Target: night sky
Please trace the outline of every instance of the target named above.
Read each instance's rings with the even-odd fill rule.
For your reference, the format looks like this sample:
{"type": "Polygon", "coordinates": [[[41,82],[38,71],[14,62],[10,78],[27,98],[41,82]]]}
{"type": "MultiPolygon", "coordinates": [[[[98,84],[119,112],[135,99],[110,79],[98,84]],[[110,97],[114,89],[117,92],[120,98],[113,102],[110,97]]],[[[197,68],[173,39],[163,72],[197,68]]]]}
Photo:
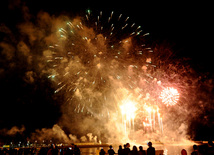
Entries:
{"type": "MultiPolygon", "coordinates": [[[[23,125],[26,129],[23,133],[26,137],[36,129],[47,128],[52,127],[62,115],[60,108],[60,104],[64,98],[58,96],[54,96],[54,89],[49,80],[43,76],[34,75],[34,82],[32,83],[30,77],[26,79],[26,71],[32,70],[32,66],[26,66],[28,60],[23,59],[16,53],[14,58],[5,59],[5,54],[2,43],[3,41],[10,42],[15,45],[21,38],[18,31],[18,25],[24,22],[28,17],[34,23],[34,18],[40,11],[47,12],[51,15],[57,16],[61,14],[68,15],[72,17],[80,13],[84,13],[86,9],[94,10],[113,11],[126,14],[134,21],[143,27],[145,31],[150,33],[151,46],[160,45],[170,46],[176,58],[181,59],[188,58],[188,63],[196,72],[207,80],[211,80],[209,93],[213,94],[213,82],[214,74],[213,63],[212,32],[211,26],[213,17],[211,8],[212,4],[198,1],[193,3],[187,2],[171,2],[167,3],[161,1],[157,3],[154,1],[149,2],[139,1],[100,1],[96,2],[74,1],[73,2],[65,0],[55,1],[35,0],[31,1],[17,0],[1,1],[0,10],[0,86],[1,109],[0,114],[0,138],[4,136],[4,131],[8,130],[15,126],[21,128],[23,125]],[[27,11],[31,18],[24,15],[27,11]],[[15,61],[14,65],[12,61],[15,61]]],[[[202,120],[203,116],[198,116],[190,126],[194,129],[196,134],[194,138],[197,140],[206,140],[210,137],[214,138],[213,132],[214,128],[213,121],[214,121],[213,108],[214,106],[210,106],[211,109],[207,108],[206,115],[209,115],[209,125],[196,120],[202,120]],[[205,134],[206,130],[208,134],[205,134]],[[207,135],[212,133],[212,135],[207,135]]],[[[212,95],[208,95],[210,104],[214,104],[212,95]]],[[[208,89],[206,87],[202,89],[208,89]]]]}

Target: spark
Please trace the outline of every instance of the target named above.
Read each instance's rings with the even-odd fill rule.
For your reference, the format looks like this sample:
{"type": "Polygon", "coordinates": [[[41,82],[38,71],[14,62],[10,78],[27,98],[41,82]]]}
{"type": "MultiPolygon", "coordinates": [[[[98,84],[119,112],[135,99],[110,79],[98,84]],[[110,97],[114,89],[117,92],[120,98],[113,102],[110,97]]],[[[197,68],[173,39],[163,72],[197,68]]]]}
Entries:
{"type": "Polygon", "coordinates": [[[125,21],[126,23],[129,18],[128,16],[125,21]]]}
{"type": "Polygon", "coordinates": [[[122,15],[121,13],[118,18],[118,21],[121,19],[122,15]]]}

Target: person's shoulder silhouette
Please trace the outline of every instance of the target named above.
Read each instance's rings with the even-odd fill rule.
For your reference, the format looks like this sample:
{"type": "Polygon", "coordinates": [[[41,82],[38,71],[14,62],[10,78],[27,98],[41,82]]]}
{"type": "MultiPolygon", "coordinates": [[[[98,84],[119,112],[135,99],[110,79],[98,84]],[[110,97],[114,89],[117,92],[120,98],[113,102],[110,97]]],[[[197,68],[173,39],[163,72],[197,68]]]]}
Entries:
{"type": "Polygon", "coordinates": [[[198,149],[197,145],[193,145],[193,147],[194,151],[190,154],[193,155],[198,155],[198,150],[196,149],[198,149]]]}
{"type": "Polygon", "coordinates": [[[146,155],[146,153],[144,149],[143,151],[143,146],[139,146],[139,148],[138,155],[146,155]]]}
{"type": "Polygon", "coordinates": [[[102,147],[99,153],[99,155],[105,155],[105,152],[103,148],[102,147]]]}
{"type": "Polygon", "coordinates": [[[114,155],[115,153],[113,149],[112,145],[109,146],[108,154],[110,155],[114,155]]]}
{"type": "Polygon", "coordinates": [[[123,150],[121,145],[119,145],[118,154],[119,155],[123,155],[123,150]]]}
{"type": "Polygon", "coordinates": [[[149,142],[148,144],[149,148],[147,150],[147,155],[155,155],[155,149],[156,148],[152,147],[152,142],[149,142]]]}

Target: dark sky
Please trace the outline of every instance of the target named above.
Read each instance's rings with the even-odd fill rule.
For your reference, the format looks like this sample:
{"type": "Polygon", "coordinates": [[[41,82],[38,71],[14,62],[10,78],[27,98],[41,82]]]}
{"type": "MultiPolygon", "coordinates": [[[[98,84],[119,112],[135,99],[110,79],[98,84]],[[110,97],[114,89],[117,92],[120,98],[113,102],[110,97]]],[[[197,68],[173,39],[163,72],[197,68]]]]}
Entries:
{"type": "MultiPolygon", "coordinates": [[[[58,1],[34,0],[29,1],[13,0],[5,1],[0,4],[0,24],[5,25],[11,29],[17,29],[14,25],[23,22],[22,6],[24,5],[29,8],[29,13],[36,16],[39,11],[45,11],[52,15],[59,15],[63,13],[73,15],[83,12],[87,9],[98,10],[115,11],[120,13],[124,13],[137,23],[142,26],[145,31],[150,33],[150,35],[153,41],[159,43],[168,42],[178,57],[187,57],[191,59],[191,64],[194,69],[204,74],[208,73],[213,75],[213,50],[211,42],[213,36],[211,34],[213,30],[211,29],[212,19],[211,8],[212,4],[199,1],[193,3],[189,2],[174,1],[170,2],[140,1],[100,1],[96,2],[86,1],[74,1],[62,0],[58,1]]],[[[11,71],[1,76],[0,82],[1,86],[0,95],[1,99],[0,128],[10,128],[13,126],[20,126],[20,124],[24,124],[26,128],[34,130],[35,128],[50,127],[55,123],[56,123],[61,114],[59,106],[55,104],[59,99],[54,99],[50,96],[45,96],[54,92],[49,81],[44,79],[41,77],[37,78],[36,85],[26,85],[21,76],[25,72],[21,67],[17,70],[11,71]],[[29,124],[29,120],[34,123],[29,124]],[[41,97],[44,101],[40,102],[41,97]],[[31,94],[30,91],[34,91],[31,94]],[[38,116],[38,111],[40,112],[38,116]]],[[[0,41],[4,38],[0,32],[0,41]]],[[[0,64],[5,65],[1,59],[0,64]]]]}
{"type": "Polygon", "coordinates": [[[115,11],[119,13],[124,13],[131,17],[135,22],[142,25],[145,31],[149,32],[153,40],[164,41],[170,42],[181,56],[185,56],[193,58],[194,63],[198,63],[204,67],[203,69],[212,70],[211,45],[212,31],[211,27],[212,23],[212,13],[211,4],[204,2],[199,2],[189,3],[181,1],[177,2],[167,2],[163,1],[159,2],[153,1],[141,1],[143,2],[135,1],[120,1],[116,3],[113,1],[100,1],[96,2],[86,1],[75,1],[71,2],[66,0],[56,1],[41,1],[43,0],[31,1],[12,0],[4,2],[1,6],[1,21],[13,25],[21,22],[22,16],[20,9],[20,5],[26,5],[29,9],[29,13],[36,15],[40,11],[44,11],[56,16],[64,13],[72,15],[77,14],[83,12],[87,9],[96,10],[100,10],[115,11]]]}

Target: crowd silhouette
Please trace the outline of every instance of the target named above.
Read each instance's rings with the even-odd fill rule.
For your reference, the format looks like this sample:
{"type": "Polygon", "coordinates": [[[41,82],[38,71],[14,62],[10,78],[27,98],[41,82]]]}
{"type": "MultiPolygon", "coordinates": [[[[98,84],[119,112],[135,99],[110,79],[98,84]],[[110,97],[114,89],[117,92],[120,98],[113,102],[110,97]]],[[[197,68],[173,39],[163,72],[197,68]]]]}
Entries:
{"type": "MultiPolygon", "coordinates": [[[[148,142],[148,146],[147,150],[143,150],[143,146],[139,146],[139,149],[134,145],[131,151],[130,146],[130,144],[128,143],[124,144],[123,148],[121,147],[123,146],[119,145],[118,153],[117,154],[120,155],[163,155],[163,153],[161,154],[157,153],[155,149],[152,145],[152,142],[148,142]]],[[[192,150],[191,155],[214,155],[214,145],[212,141],[208,141],[208,144],[206,145],[198,145],[194,144],[193,147],[193,152],[192,150]]],[[[103,155],[107,154],[112,155],[116,154],[114,150],[113,149],[111,145],[110,148],[107,153],[102,148],[99,155],[103,155]]],[[[181,155],[187,155],[187,151],[184,149],[181,150],[181,155]]]]}
{"type": "MultiPolygon", "coordinates": [[[[45,147],[37,148],[39,147],[23,148],[0,148],[0,155],[81,155],[81,151],[80,150],[76,145],[72,144],[69,146],[62,146],[58,147],[54,144],[52,144],[51,147],[45,147]]],[[[113,145],[110,145],[108,150],[105,151],[102,147],[99,151],[99,155],[116,155],[114,154],[123,155],[163,155],[163,149],[161,153],[152,146],[152,142],[148,142],[148,147],[145,151],[142,145],[138,147],[134,145],[130,150],[130,144],[128,143],[124,144],[123,147],[120,144],[118,150],[115,151],[112,146],[113,145]]],[[[193,150],[190,155],[214,155],[214,145],[212,141],[210,141],[206,144],[200,145],[193,145],[193,150]]],[[[181,155],[187,155],[187,151],[184,149],[181,150],[181,155]]]]}
{"type": "Polygon", "coordinates": [[[0,149],[0,155],[79,155],[81,154],[80,150],[76,145],[72,144],[68,147],[63,147],[65,146],[58,147],[54,144],[52,144],[51,147],[42,147],[38,150],[39,149],[35,147],[27,148],[12,148],[8,149],[6,148],[0,149]]]}
{"type": "Polygon", "coordinates": [[[194,144],[193,147],[193,153],[192,151],[191,155],[214,155],[214,145],[212,141],[208,141],[208,144],[206,145],[199,145],[199,146],[194,144]]]}
{"type": "MultiPolygon", "coordinates": [[[[156,148],[152,147],[152,143],[150,141],[148,144],[149,148],[147,150],[147,154],[145,150],[143,150],[143,146],[139,146],[139,151],[137,147],[137,146],[134,145],[131,151],[130,146],[130,145],[131,144],[127,143],[123,145],[124,148],[121,147],[123,146],[119,145],[118,153],[117,154],[120,155],[155,155],[155,149],[156,148]]],[[[112,155],[116,154],[115,152],[113,149],[113,148],[110,144],[109,148],[108,153],[105,152],[103,148],[100,151],[99,155],[102,155],[107,154],[112,155]]]]}

